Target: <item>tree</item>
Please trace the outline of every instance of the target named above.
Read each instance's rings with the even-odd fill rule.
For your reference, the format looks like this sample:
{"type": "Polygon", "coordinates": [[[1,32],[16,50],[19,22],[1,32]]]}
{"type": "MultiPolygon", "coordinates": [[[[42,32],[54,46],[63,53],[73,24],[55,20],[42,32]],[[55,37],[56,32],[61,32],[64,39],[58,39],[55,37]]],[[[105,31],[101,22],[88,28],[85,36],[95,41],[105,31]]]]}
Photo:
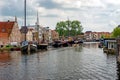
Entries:
{"type": "Polygon", "coordinates": [[[66,25],[64,21],[61,21],[57,23],[56,26],[56,31],[58,32],[60,36],[62,36],[66,34],[65,31],[66,33],[66,25]]]}
{"type": "Polygon", "coordinates": [[[73,21],[68,20],[66,21],[61,21],[56,24],[56,30],[59,34],[61,36],[75,36],[81,33],[82,33],[83,28],[82,27],[81,22],[77,20],[73,20],[73,21]]]}
{"type": "Polygon", "coordinates": [[[73,36],[76,35],[81,34],[81,33],[83,29],[81,24],[82,23],[76,20],[75,20],[73,21],[72,22],[71,27],[72,27],[71,31],[72,30],[71,32],[74,34],[72,34],[73,36]]]}
{"type": "Polygon", "coordinates": [[[116,29],[115,27],[112,33],[112,37],[116,37],[115,38],[120,36],[120,27],[116,27],[116,29]]]}

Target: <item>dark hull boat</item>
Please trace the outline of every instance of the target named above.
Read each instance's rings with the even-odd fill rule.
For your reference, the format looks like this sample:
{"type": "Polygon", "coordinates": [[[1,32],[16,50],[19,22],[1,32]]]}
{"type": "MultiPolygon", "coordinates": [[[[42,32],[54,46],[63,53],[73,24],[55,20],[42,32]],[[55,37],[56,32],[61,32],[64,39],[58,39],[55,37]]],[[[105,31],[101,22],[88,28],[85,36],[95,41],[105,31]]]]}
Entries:
{"type": "Polygon", "coordinates": [[[81,40],[79,40],[78,43],[79,44],[83,43],[83,41],[81,40]]]}
{"type": "MultiPolygon", "coordinates": [[[[30,52],[34,52],[32,51],[36,52],[37,50],[37,45],[33,44],[30,44],[30,52]]],[[[28,46],[28,48],[29,48],[29,47],[28,46]]]]}
{"type": "Polygon", "coordinates": [[[68,47],[69,45],[67,41],[63,41],[65,42],[62,42],[62,47],[68,47]]]}
{"type": "Polygon", "coordinates": [[[21,49],[22,52],[27,52],[28,50],[28,45],[24,45],[26,46],[22,46],[21,49]]]}
{"type": "Polygon", "coordinates": [[[82,44],[84,42],[82,40],[78,40],[73,42],[76,44],[82,44]]]}
{"type": "Polygon", "coordinates": [[[71,46],[76,43],[73,41],[68,41],[69,46],[71,46]]]}
{"type": "Polygon", "coordinates": [[[28,41],[23,41],[21,44],[21,51],[23,52],[27,52],[28,50],[28,41]]]}
{"type": "Polygon", "coordinates": [[[48,48],[48,44],[38,44],[37,47],[38,50],[47,50],[48,48]]]}
{"type": "Polygon", "coordinates": [[[62,46],[62,43],[59,41],[54,41],[52,45],[54,48],[57,48],[62,46]]]}
{"type": "Polygon", "coordinates": [[[103,44],[101,43],[99,43],[98,47],[101,48],[103,48],[103,44]]]}

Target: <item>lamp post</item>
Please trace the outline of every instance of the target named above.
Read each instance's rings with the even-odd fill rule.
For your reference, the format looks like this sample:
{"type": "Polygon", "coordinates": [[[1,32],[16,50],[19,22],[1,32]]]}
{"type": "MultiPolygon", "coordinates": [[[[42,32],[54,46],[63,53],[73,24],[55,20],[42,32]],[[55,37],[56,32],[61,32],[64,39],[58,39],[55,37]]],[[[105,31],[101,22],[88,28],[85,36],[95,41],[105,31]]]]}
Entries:
{"type": "Polygon", "coordinates": [[[26,0],[24,0],[24,25],[21,29],[21,30],[24,35],[24,39],[26,42],[26,35],[28,31],[28,28],[26,26],[26,0]]]}
{"type": "Polygon", "coordinates": [[[68,19],[68,32],[69,34],[68,34],[70,38],[70,33],[71,27],[70,28],[69,17],[68,19]]]}
{"type": "MultiPolygon", "coordinates": [[[[24,5],[24,27],[26,27],[26,0],[25,0],[24,5]]],[[[26,32],[25,34],[25,42],[26,40],[26,32]]]]}
{"type": "Polygon", "coordinates": [[[77,38],[78,33],[77,35],[78,29],[77,27],[76,29],[76,33],[75,31],[76,35],[75,34],[76,37],[77,38]]]}
{"type": "Polygon", "coordinates": [[[28,31],[28,28],[26,26],[26,0],[24,2],[24,25],[21,29],[22,33],[24,33],[25,37],[24,35],[24,39],[26,42],[26,35],[28,31]]]}

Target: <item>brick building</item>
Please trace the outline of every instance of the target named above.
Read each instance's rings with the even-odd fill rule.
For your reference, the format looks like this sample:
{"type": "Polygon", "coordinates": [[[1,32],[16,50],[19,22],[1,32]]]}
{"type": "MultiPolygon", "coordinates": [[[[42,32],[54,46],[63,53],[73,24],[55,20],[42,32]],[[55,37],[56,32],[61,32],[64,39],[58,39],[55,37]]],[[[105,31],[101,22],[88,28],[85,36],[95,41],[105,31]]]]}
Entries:
{"type": "Polygon", "coordinates": [[[21,35],[18,25],[17,20],[15,17],[15,21],[8,21],[10,20],[6,21],[0,22],[0,45],[6,45],[12,43],[10,42],[15,42],[20,43],[21,41],[21,35]]]}

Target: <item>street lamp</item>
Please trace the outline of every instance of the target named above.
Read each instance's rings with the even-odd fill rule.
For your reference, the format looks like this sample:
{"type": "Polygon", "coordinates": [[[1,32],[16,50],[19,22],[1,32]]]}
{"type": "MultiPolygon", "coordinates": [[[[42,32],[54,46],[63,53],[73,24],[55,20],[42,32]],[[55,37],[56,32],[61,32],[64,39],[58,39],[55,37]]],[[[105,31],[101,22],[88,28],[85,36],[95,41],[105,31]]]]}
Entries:
{"type": "Polygon", "coordinates": [[[69,38],[70,36],[70,31],[71,29],[70,25],[69,21],[70,22],[68,17],[68,28],[69,38]]]}
{"type": "Polygon", "coordinates": [[[69,38],[71,35],[71,29],[73,28],[69,27],[69,38]]]}
{"type": "Polygon", "coordinates": [[[78,28],[76,28],[76,33],[75,31],[77,37],[78,28]]]}

